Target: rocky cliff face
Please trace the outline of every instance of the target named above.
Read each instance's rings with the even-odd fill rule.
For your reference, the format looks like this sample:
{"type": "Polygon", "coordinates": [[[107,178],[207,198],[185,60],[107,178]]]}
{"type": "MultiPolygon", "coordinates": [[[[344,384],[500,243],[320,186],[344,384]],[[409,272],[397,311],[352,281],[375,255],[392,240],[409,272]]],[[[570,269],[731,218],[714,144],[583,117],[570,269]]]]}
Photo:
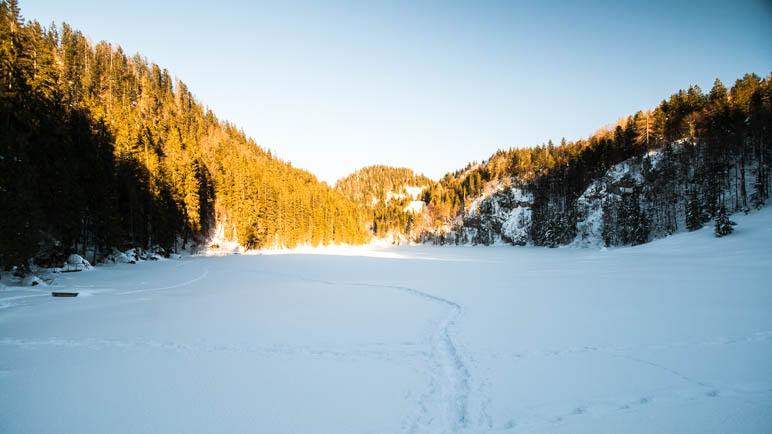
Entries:
{"type": "MultiPolygon", "coordinates": [[[[686,230],[686,214],[690,195],[707,181],[693,166],[695,155],[691,143],[682,141],[638,157],[631,158],[613,166],[589,184],[582,194],[574,200],[561,224],[570,225],[561,232],[575,234],[559,244],[568,244],[578,247],[596,247],[640,244],[686,230]]],[[[421,241],[444,244],[459,244],[482,245],[505,244],[520,245],[533,244],[534,196],[527,185],[517,184],[513,179],[508,182],[489,186],[485,193],[473,200],[452,223],[436,233],[424,234],[421,241]]],[[[721,195],[725,203],[735,203],[734,211],[747,211],[737,193],[744,187],[748,190],[754,181],[753,176],[737,177],[721,187],[721,195]]],[[[732,165],[728,165],[728,172],[737,169],[732,165]]],[[[751,173],[756,169],[748,167],[745,172],[751,173]]]]}

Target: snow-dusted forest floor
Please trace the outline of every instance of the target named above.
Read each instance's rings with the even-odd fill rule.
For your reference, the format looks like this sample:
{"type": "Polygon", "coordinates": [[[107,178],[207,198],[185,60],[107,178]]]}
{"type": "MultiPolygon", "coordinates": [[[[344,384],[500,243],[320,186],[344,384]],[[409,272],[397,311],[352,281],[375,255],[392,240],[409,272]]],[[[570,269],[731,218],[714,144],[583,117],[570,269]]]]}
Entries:
{"type": "Polygon", "coordinates": [[[412,247],[328,250],[274,255],[207,257],[98,267],[93,271],[59,274],[51,287],[0,287],[0,432],[26,433],[181,432],[351,433],[550,432],[579,433],[679,432],[759,433],[772,431],[772,208],[734,218],[739,224],[733,235],[715,240],[711,228],[666,238],[643,246],[608,250],[493,247],[412,247]],[[53,298],[50,290],[79,290],[78,298],[53,298]]]}

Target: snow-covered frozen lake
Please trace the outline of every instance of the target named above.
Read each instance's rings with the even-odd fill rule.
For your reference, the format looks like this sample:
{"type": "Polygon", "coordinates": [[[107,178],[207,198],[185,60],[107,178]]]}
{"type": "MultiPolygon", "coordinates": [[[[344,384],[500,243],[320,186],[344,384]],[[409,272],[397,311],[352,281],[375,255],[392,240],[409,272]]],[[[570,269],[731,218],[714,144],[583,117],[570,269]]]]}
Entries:
{"type": "Polygon", "coordinates": [[[521,433],[751,433],[772,432],[772,213],[769,209],[740,218],[736,234],[715,240],[710,228],[637,247],[604,251],[585,249],[409,247],[302,254],[186,258],[161,262],[99,267],[96,271],[60,275],[53,285],[81,291],[79,298],[52,298],[48,288],[4,288],[0,290],[0,433],[172,433],[254,432],[269,433],[452,433],[504,432],[521,433]]]}

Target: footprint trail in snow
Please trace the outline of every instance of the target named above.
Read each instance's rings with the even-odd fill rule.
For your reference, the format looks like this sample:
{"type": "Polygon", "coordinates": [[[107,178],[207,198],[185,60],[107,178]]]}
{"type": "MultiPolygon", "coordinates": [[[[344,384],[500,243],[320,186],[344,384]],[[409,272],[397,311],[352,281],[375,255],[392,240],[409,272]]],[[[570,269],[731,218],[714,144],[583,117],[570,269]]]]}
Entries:
{"type": "MultiPolygon", "coordinates": [[[[431,337],[432,347],[431,355],[435,362],[434,373],[435,377],[431,380],[429,393],[421,400],[419,413],[410,425],[409,433],[442,433],[457,432],[468,427],[470,419],[468,413],[471,376],[463,361],[458,349],[451,337],[450,330],[463,311],[462,306],[451,300],[424,292],[411,287],[357,282],[339,282],[286,275],[301,280],[335,286],[355,286],[371,288],[380,288],[399,291],[429,302],[444,306],[451,311],[440,324],[437,334],[431,337]]],[[[480,420],[489,419],[481,416],[480,420]]],[[[270,273],[284,275],[284,273],[270,273]]]]}

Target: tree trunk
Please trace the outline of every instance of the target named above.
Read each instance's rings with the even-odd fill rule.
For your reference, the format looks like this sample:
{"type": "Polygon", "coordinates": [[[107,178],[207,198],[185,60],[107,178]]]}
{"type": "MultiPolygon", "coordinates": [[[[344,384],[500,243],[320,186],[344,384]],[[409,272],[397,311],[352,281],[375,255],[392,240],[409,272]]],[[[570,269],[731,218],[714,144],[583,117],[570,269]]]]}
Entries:
{"type": "Polygon", "coordinates": [[[745,152],[741,153],[740,166],[740,184],[741,182],[740,191],[743,209],[746,209],[748,207],[747,198],[746,178],[745,173],[745,152]]]}

